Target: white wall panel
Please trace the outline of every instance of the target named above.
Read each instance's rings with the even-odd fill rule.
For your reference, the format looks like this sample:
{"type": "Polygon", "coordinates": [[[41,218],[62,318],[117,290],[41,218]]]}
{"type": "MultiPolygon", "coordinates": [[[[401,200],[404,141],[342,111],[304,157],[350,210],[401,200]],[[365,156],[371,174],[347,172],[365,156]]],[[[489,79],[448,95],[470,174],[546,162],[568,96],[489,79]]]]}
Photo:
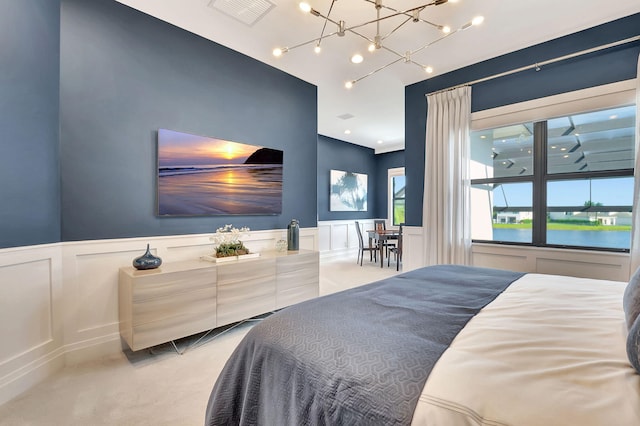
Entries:
{"type": "MultiPolygon", "coordinates": [[[[131,265],[133,259],[143,254],[148,243],[152,252],[163,259],[163,263],[198,258],[213,251],[213,245],[209,239],[211,234],[69,242],[48,245],[0,249],[0,404],[14,397],[69,363],[74,363],[102,357],[121,350],[118,319],[118,272],[120,267],[131,265]]],[[[286,239],[286,229],[251,232],[243,241],[254,252],[275,250],[276,240],[286,239]]],[[[318,250],[318,228],[301,228],[300,233],[300,249],[318,250]]]]}
{"type": "Polygon", "coordinates": [[[60,248],[58,244],[4,249],[0,250],[0,404],[15,396],[59,369],[64,363],[61,350],[63,339],[62,314],[62,285],[60,248]]]}
{"type": "MultiPolygon", "coordinates": [[[[510,245],[488,244],[472,244],[472,264],[476,266],[511,270],[523,272],[530,272],[619,281],[627,281],[631,275],[629,253],[583,250],[576,250],[510,245]]],[[[423,227],[404,227],[404,243],[403,270],[406,271],[424,266],[424,239],[428,237],[428,232],[425,237],[423,227]]]]}
{"type": "Polygon", "coordinates": [[[3,304],[0,315],[0,361],[15,357],[38,346],[50,342],[53,338],[52,298],[51,263],[50,259],[40,259],[28,262],[9,265],[0,268],[0,300],[12,302],[3,304]]]}

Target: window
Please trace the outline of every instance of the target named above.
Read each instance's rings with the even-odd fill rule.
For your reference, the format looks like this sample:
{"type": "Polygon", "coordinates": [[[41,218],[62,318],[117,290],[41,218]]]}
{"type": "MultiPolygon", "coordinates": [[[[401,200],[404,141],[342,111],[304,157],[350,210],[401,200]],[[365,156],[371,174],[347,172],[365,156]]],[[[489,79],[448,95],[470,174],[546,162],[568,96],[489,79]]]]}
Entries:
{"type": "Polygon", "coordinates": [[[397,226],[405,222],[405,183],[406,181],[404,172],[405,168],[395,168],[393,169],[389,169],[388,174],[388,178],[389,194],[388,198],[389,202],[389,212],[388,217],[392,218],[392,225],[397,226]]]}
{"type": "Polygon", "coordinates": [[[472,238],[477,241],[529,244],[540,246],[595,248],[627,251],[630,246],[633,187],[635,106],[625,106],[556,118],[471,132],[471,148],[472,238]]]}

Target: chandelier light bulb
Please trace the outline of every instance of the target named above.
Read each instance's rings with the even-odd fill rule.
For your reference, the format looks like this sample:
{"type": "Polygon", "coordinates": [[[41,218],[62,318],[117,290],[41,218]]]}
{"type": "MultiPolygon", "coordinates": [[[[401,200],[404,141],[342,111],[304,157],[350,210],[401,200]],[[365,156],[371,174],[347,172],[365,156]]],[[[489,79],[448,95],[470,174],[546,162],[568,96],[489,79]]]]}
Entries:
{"type": "Polygon", "coordinates": [[[345,88],[347,89],[351,89],[353,87],[354,81],[349,81],[345,83],[345,88]]]}
{"type": "Polygon", "coordinates": [[[314,48],[314,52],[317,54],[321,53],[321,49],[320,45],[316,45],[314,48]]]}
{"type": "Polygon", "coordinates": [[[357,53],[351,57],[351,62],[355,64],[358,64],[363,62],[363,56],[357,53]]]}
{"type": "Polygon", "coordinates": [[[274,51],[272,52],[275,57],[279,57],[282,56],[283,52],[284,51],[280,48],[276,48],[272,50],[274,51]]]}
{"type": "Polygon", "coordinates": [[[433,68],[431,66],[428,66],[424,67],[425,72],[429,74],[431,74],[433,72],[433,68]]]}
{"type": "Polygon", "coordinates": [[[476,16],[478,17],[474,17],[472,21],[472,25],[479,25],[484,21],[484,17],[482,16],[476,16]]]}
{"type": "Polygon", "coordinates": [[[308,3],[304,2],[300,2],[299,5],[300,10],[306,13],[310,13],[311,11],[311,7],[308,3]]]}
{"type": "Polygon", "coordinates": [[[369,44],[368,49],[369,52],[374,52],[376,49],[376,45],[374,43],[370,43],[372,44],[369,44]]]}
{"type": "Polygon", "coordinates": [[[448,26],[443,26],[441,30],[443,33],[447,34],[451,32],[451,27],[447,25],[448,26]]]}

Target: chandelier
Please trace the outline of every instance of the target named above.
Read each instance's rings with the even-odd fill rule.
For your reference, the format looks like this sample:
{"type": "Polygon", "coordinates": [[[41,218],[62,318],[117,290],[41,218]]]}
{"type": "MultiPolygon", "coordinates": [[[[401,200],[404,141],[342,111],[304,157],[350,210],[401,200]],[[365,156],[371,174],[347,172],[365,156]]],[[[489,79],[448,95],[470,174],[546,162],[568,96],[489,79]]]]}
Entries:
{"type": "MultiPolygon", "coordinates": [[[[326,15],[313,8],[308,3],[303,2],[299,5],[301,10],[323,19],[324,23],[319,37],[288,47],[278,47],[273,50],[273,55],[279,57],[294,49],[314,43],[314,50],[318,55],[321,51],[321,44],[324,39],[334,36],[343,37],[347,32],[360,37],[369,43],[367,49],[370,53],[379,50],[383,50],[394,55],[394,59],[390,62],[359,77],[346,82],[345,87],[349,89],[358,82],[386,68],[399,62],[414,64],[429,74],[433,72],[433,68],[417,61],[414,55],[432,45],[456,33],[483,22],[484,18],[480,16],[474,18],[459,28],[452,30],[449,26],[436,24],[421,17],[421,12],[428,7],[441,5],[448,2],[448,0],[436,0],[404,10],[398,10],[382,4],[382,0],[362,0],[373,5],[376,12],[376,18],[357,24],[348,26],[345,20],[331,18],[331,13],[337,0],[332,0],[326,15]],[[441,32],[441,36],[413,50],[408,50],[403,53],[391,48],[385,44],[386,40],[409,22],[414,23],[424,23],[434,27],[441,32]],[[385,34],[381,33],[381,24],[385,21],[395,22],[395,26],[385,34]],[[373,36],[366,35],[363,31],[365,27],[375,25],[376,30],[373,36]],[[334,32],[326,33],[327,23],[331,23],[337,27],[334,32]],[[392,18],[398,18],[393,21],[392,18]]],[[[364,58],[358,54],[354,54],[351,58],[351,62],[356,63],[362,62],[364,58]]]]}

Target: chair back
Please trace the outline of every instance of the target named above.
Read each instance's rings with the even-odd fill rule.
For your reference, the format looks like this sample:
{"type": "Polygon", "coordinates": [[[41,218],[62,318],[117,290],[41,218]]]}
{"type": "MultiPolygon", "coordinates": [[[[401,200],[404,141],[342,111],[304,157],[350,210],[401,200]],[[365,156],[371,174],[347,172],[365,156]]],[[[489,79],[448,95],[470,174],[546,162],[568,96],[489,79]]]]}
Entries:
{"type": "Polygon", "coordinates": [[[376,230],[377,231],[386,230],[386,221],[384,220],[374,220],[374,227],[376,230]]]}
{"type": "Polygon", "coordinates": [[[362,234],[359,223],[358,221],[355,221],[355,225],[358,237],[359,244],[359,248],[362,249],[364,247],[364,243],[362,234]]]}

